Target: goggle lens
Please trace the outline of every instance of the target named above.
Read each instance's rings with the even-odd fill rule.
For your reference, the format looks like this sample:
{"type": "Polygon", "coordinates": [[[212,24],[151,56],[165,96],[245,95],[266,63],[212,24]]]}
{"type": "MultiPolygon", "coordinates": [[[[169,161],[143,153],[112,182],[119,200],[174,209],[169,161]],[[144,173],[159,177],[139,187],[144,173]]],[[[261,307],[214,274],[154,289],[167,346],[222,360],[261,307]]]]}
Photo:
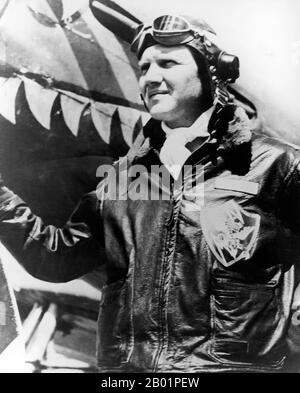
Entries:
{"type": "Polygon", "coordinates": [[[160,35],[170,35],[184,33],[191,31],[191,27],[187,20],[182,17],[168,15],[164,15],[157,18],[153,21],[153,32],[156,33],[160,35]]]}

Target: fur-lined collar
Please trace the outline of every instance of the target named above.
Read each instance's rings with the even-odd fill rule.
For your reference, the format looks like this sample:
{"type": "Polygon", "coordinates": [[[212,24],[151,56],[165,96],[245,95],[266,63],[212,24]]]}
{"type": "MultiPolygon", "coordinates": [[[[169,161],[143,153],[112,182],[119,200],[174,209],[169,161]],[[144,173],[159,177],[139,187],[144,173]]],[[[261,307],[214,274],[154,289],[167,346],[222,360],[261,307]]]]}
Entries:
{"type": "MultiPolygon", "coordinates": [[[[227,110],[226,106],[217,120],[216,125],[223,137],[219,142],[218,148],[212,156],[212,160],[218,156],[222,157],[227,168],[234,174],[243,175],[248,172],[250,166],[252,153],[251,150],[251,128],[250,121],[246,113],[241,107],[237,107],[232,105],[227,110]]],[[[158,154],[164,143],[166,138],[165,132],[161,129],[161,122],[153,119],[150,119],[143,129],[143,134],[139,135],[130,150],[129,155],[132,159],[145,156],[151,150],[155,150],[158,154]]]]}

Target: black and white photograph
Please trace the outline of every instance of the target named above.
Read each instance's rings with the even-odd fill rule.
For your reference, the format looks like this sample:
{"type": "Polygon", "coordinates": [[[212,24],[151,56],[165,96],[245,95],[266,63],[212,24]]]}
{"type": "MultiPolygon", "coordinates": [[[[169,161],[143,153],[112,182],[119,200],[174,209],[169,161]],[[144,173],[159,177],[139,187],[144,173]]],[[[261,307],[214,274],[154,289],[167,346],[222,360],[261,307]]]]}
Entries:
{"type": "Polygon", "coordinates": [[[100,374],[101,387],[134,389],[138,387],[198,387],[202,380],[195,374],[254,373],[300,373],[300,2],[295,0],[22,0],[0,0],[0,373],[69,373],[100,374]]]}

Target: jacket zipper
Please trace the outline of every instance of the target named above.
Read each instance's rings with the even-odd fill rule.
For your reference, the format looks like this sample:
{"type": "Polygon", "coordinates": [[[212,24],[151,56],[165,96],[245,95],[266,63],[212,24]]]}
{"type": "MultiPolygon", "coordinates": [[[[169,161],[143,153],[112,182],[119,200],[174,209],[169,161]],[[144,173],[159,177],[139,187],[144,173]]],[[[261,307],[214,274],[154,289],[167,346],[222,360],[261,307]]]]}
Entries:
{"type": "Polygon", "coordinates": [[[156,355],[154,363],[153,372],[156,372],[160,358],[167,341],[168,330],[167,325],[167,295],[169,288],[170,273],[171,273],[173,262],[173,256],[175,249],[176,227],[179,208],[179,202],[180,198],[174,198],[173,186],[171,189],[172,195],[172,208],[171,213],[166,223],[167,233],[165,239],[165,250],[163,258],[162,269],[160,277],[159,303],[160,331],[160,343],[159,348],[156,355]]]}

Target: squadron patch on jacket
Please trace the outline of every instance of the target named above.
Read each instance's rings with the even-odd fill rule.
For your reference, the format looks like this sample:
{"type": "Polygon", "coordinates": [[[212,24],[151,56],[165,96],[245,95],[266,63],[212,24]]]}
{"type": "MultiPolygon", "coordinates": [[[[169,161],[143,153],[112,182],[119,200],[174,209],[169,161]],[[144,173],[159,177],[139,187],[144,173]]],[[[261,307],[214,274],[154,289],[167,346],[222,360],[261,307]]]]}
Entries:
{"type": "Polygon", "coordinates": [[[246,211],[233,201],[229,201],[219,206],[202,210],[200,214],[201,226],[206,240],[212,252],[218,260],[226,267],[227,267],[243,259],[246,260],[250,258],[255,248],[260,222],[260,216],[254,213],[250,213],[246,211]]]}

